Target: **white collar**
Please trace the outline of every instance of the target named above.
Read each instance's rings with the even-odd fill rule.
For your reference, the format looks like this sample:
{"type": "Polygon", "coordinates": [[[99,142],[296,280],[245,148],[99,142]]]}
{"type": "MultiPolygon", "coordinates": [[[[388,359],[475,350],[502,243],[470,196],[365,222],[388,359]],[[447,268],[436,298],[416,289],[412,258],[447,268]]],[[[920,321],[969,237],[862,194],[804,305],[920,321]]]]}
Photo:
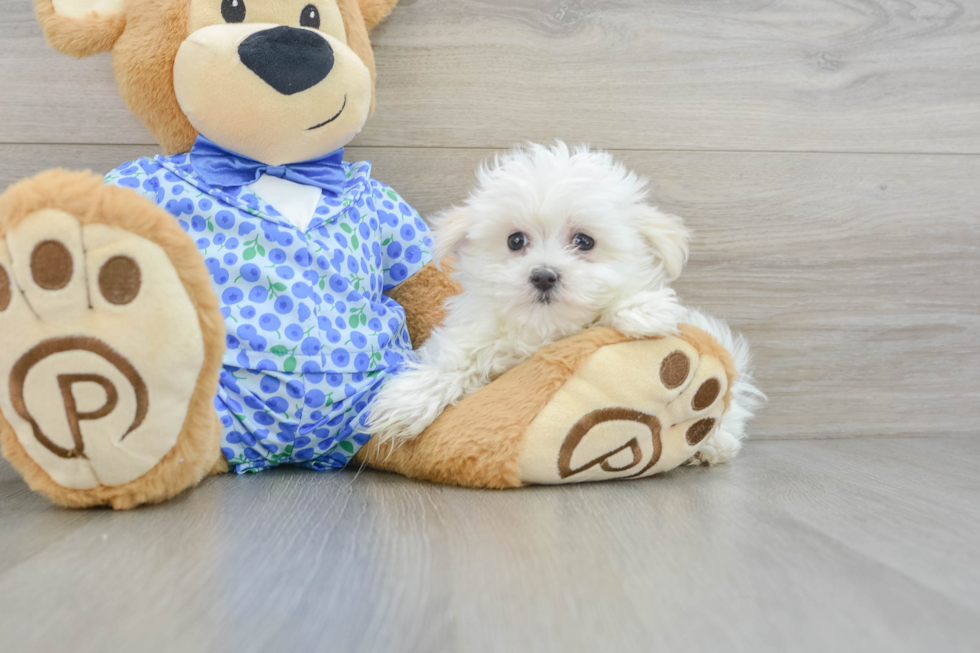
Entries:
{"type": "Polygon", "coordinates": [[[319,187],[299,183],[263,174],[259,179],[248,187],[262,202],[271,206],[279,212],[285,220],[296,226],[300,231],[305,232],[312,221],[316,210],[319,204],[322,191],[319,187]]]}

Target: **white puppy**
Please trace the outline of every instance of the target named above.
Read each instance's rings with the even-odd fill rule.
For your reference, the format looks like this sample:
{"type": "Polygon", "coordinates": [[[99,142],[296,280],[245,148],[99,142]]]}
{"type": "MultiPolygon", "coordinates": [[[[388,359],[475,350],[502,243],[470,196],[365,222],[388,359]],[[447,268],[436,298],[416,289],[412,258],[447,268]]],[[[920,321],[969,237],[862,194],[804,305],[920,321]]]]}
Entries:
{"type": "Polygon", "coordinates": [[[605,153],[558,144],[551,148],[533,144],[496,158],[493,165],[480,168],[477,187],[463,205],[433,219],[437,261],[455,254],[455,278],[465,290],[448,301],[446,322],[435,330],[417,353],[420,358],[387,383],[372,408],[372,427],[378,440],[395,444],[420,434],[443,410],[523,361],[544,346],[594,325],[611,326],[631,337],[673,334],[687,313],[668,284],[679,275],[687,259],[689,234],[680,218],[662,212],[647,203],[647,183],[605,153]]]}

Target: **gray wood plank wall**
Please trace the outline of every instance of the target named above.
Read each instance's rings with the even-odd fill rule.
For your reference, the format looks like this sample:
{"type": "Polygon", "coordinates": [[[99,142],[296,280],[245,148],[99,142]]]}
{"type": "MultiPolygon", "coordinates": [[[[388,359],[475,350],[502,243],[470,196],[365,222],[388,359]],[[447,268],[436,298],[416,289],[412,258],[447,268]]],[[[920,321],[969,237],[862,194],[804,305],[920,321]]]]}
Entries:
{"type": "MultiPolygon", "coordinates": [[[[727,319],[754,344],[759,382],[771,399],[749,431],[755,438],[824,438],[976,434],[980,403],[980,2],[803,0],[696,3],[680,0],[402,0],[394,16],[374,32],[379,76],[377,113],[349,151],[351,157],[372,159],[377,177],[395,187],[426,214],[464,198],[477,164],[495,151],[519,142],[563,139],[612,150],[652,181],[653,195],[662,206],[685,217],[696,233],[690,266],[676,287],[688,303],[727,319]]],[[[77,62],[46,48],[28,0],[0,0],[0,187],[49,167],[87,168],[102,173],[125,161],[157,151],[148,132],[126,109],[115,88],[108,54],[77,62]]]]}

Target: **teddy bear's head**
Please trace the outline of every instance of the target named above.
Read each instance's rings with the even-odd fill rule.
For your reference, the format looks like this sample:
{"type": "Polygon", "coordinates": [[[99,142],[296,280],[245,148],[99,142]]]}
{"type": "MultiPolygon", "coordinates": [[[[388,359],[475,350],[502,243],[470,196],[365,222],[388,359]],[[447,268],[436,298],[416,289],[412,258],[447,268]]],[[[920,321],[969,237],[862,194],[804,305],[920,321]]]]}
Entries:
{"type": "Polygon", "coordinates": [[[111,50],[119,91],[132,111],[148,126],[166,153],[188,152],[199,132],[226,149],[273,166],[319,158],[347,144],[361,129],[373,108],[375,65],[367,32],[387,15],[398,0],[35,0],[38,19],[50,44],[63,53],[81,57],[111,50]]]}

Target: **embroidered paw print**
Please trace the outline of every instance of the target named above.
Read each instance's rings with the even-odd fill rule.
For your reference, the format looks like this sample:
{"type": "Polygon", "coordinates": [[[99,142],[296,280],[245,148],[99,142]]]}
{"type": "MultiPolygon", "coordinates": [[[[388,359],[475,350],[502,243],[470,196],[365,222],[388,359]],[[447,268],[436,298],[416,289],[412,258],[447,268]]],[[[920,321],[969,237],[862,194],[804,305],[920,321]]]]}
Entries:
{"type": "Polygon", "coordinates": [[[729,383],[724,363],[712,354],[681,338],[669,337],[607,346],[597,351],[562,387],[531,425],[525,438],[526,444],[520,460],[522,481],[529,483],[564,483],[645,477],[671,469],[692,458],[717,426],[726,408],[724,399],[729,383]]]}
{"type": "Polygon", "coordinates": [[[82,225],[72,216],[60,210],[45,209],[28,216],[0,241],[0,329],[5,339],[0,355],[0,377],[8,381],[0,394],[0,409],[26,452],[59,486],[82,490],[104,485],[121,485],[150,471],[176,443],[204,360],[204,344],[197,311],[171,261],[160,246],[121,229],[103,224],[82,225]]]}

